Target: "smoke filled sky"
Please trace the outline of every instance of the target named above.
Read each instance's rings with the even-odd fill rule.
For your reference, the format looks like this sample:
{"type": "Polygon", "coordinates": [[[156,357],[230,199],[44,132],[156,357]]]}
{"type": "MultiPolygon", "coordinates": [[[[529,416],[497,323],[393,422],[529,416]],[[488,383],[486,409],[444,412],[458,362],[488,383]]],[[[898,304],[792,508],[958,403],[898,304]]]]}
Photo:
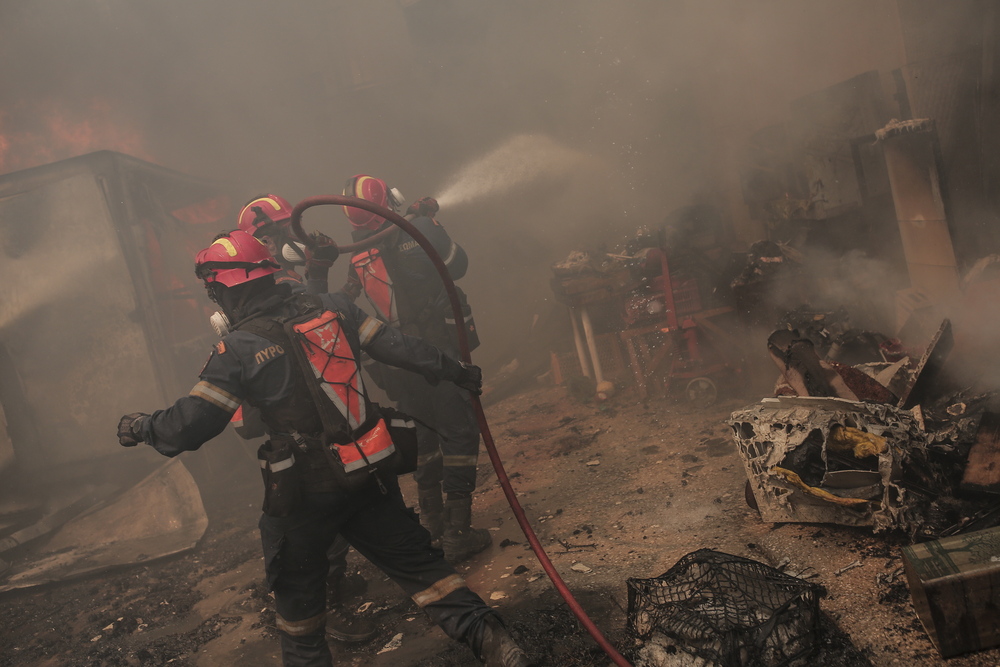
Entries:
{"type": "Polygon", "coordinates": [[[360,171],[382,176],[409,198],[441,194],[464,167],[516,137],[533,137],[560,154],[527,182],[441,211],[440,219],[473,256],[467,288],[484,319],[500,320],[506,291],[547,280],[548,265],[586,238],[614,242],[643,223],[658,224],[670,210],[698,201],[714,201],[730,219],[742,220],[736,162],[749,133],[786,118],[789,101],[868,70],[898,68],[903,58],[895,0],[581,0],[575,1],[487,0],[302,0],[298,2],[169,0],[36,0],[4,3],[0,11],[0,50],[4,64],[0,94],[0,163],[6,171],[105,147],[123,150],[179,170],[230,182],[247,195],[270,190],[292,199],[339,191],[347,177],[360,171]],[[495,279],[498,270],[512,274],[503,288],[495,279]]]}

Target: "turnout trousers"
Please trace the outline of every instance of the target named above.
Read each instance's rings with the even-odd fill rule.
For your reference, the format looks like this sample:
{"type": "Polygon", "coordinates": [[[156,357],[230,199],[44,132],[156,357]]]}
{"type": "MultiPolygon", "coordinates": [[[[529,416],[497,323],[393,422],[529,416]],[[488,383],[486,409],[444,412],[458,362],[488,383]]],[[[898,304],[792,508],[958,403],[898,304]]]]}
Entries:
{"type": "Polygon", "coordinates": [[[442,382],[435,386],[430,385],[422,376],[407,372],[394,372],[392,379],[395,384],[392,395],[398,396],[399,410],[417,419],[418,455],[418,470],[413,474],[418,486],[427,488],[442,482],[442,493],[469,496],[475,490],[480,441],[480,432],[469,392],[449,382],[442,382]]]}
{"type": "Polygon", "coordinates": [[[280,634],[284,667],[328,667],[333,665],[325,634],[326,581],[329,565],[326,553],[338,534],[400,586],[448,636],[461,641],[478,628],[486,616],[494,613],[444,559],[441,551],[432,547],[429,533],[421,527],[415,514],[404,505],[396,479],[384,480],[388,492],[383,494],[374,482],[358,493],[306,493],[297,510],[287,517],[262,516],[259,524],[264,555],[267,584],[275,595],[277,615],[276,623],[280,634]]]}

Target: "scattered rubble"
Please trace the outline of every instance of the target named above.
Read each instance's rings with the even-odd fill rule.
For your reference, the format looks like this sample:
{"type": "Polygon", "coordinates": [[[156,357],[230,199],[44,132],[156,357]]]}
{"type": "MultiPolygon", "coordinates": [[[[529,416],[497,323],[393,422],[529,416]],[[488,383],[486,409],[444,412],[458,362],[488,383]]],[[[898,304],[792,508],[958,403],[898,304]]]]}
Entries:
{"type": "Polygon", "coordinates": [[[856,560],[834,572],[834,576],[839,576],[852,569],[863,566],[861,560],[856,560]]]}
{"type": "Polygon", "coordinates": [[[378,655],[397,650],[402,646],[404,634],[402,633],[398,633],[393,636],[391,640],[380,649],[377,652],[378,655]]]}
{"type": "MultiPolygon", "coordinates": [[[[917,613],[943,657],[1000,644],[1000,634],[994,636],[987,619],[996,605],[992,597],[967,591],[991,589],[993,577],[1000,579],[1000,556],[993,556],[992,567],[983,554],[951,558],[950,552],[965,552],[974,535],[991,535],[989,545],[1000,544],[988,528],[1000,524],[1000,510],[995,504],[1000,487],[1000,430],[995,391],[956,387],[946,365],[955,342],[950,320],[945,319],[919,355],[896,339],[851,328],[845,309],[820,314],[801,307],[784,317],[784,325],[769,336],[766,347],[779,372],[774,397],[734,412],[728,421],[747,473],[747,500],[766,522],[822,523],[872,528],[875,533],[901,532],[917,544],[904,548],[906,572],[917,613]],[[934,581],[944,575],[969,579],[968,589],[934,581]],[[971,624],[963,620],[969,615],[983,621],[971,624]],[[928,566],[936,558],[950,566],[928,566]],[[941,542],[918,542],[940,538],[941,542]]],[[[878,585],[890,590],[879,595],[882,601],[897,599],[899,567],[875,578],[878,585]]],[[[865,564],[858,558],[831,573],[840,578],[865,564]]]]}

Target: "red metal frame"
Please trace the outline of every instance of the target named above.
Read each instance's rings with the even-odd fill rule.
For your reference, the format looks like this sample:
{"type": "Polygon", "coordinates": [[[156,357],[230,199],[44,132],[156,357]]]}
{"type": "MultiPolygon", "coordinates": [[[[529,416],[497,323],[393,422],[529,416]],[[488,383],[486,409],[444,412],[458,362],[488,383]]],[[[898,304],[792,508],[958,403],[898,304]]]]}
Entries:
{"type": "MultiPolygon", "coordinates": [[[[661,248],[647,250],[646,266],[654,262],[660,265],[662,276],[652,284],[662,289],[666,312],[664,321],[657,324],[623,330],[620,335],[628,351],[636,383],[642,396],[648,396],[648,384],[669,352],[678,348],[682,338],[685,354],[683,358],[678,355],[673,356],[669,372],[656,379],[664,393],[668,393],[674,380],[689,380],[700,377],[716,377],[726,372],[740,373],[740,364],[734,364],[729,360],[706,363],[700,339],[700,332],[707,319],[732,310],[728,308],[679,315],[677,311],[678,303],[666,253],[661,248]],[[661,333],[669,335],[659,350],[651,351],[645,337],[654,333],[661,333]],[[645,369],[636,350],[636,344],[648,362],[645,369]]],[[[724,356],[724,351],[715,350],[724,356]]]]}

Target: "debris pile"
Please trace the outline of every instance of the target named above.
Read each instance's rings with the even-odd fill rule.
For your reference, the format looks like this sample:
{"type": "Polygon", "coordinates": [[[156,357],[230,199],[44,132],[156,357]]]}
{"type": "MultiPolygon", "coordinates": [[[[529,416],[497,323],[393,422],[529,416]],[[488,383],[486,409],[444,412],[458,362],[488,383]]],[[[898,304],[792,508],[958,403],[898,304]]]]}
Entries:
{"type": "Polygon", "coordinates": [[[791,299],[801,301],[808,293],[808,288],[803,287],[802,254],[790,246],[770,241],[758,241],[749,248],[742,266],[729,285],[737,311],[744,324],[755,325],[774,322],[784,302],[791,299]]]}
{"type": "Polygon", "coordinates": [[[653,390],[667,395],[672,387],[682,387],[690,400],[707,406],[718,397],[717,383],[727,381],[741,372],[741,359],[731,332],[737,324],[735,310],[725,302],[730,300],[716,289],[723,282],[722,247],[709,233],[701,246],[675,234],[667,244],[667,227],[654,234],[643,227],[616,252],[571,252],[564,261],[553,264],[551,286],[556,300],[568,306],[575,353],[553,354],[552,378],[572,378],[578,375],[594,380],[590,394],[597,393],[599,401],[613,393],[616,383],[634,381],[643,399],[653,390]]]}
{"type": "Polygon", "coordinates": [[[846,312],[813,313],[801,308],[786,315],[785,325],[768,338],[768,352],[780,371],[773,397],[732,414],[729,423],[746,468],[749,494],[764,520],[774,522],[809,522],[872,527],[876,532],[899,529],[916,538],[929,539],[1000,524],[1000,513],[992,508],[1000,482],[989,473],[1000,460],[990,408],[995,393],[949,388],[945,364],[954,343],[950,321],[945,320],[916,362],[914,352],[895,339],[850,328],[846,312]]]}
{"type": "Polygon", "coordinates": [[[780,397],[764,400],[759,404],[732,414],[730,422],[761,517],[769,522],[810,522],[872,527],[878,530],[894,528],[914,529],[922,523],[921,516],[913,514],[910,493],[901,484],[902,470],[912,463],[926,461],[926,444],[918,423],[912,413],[888,405],[831,398],[780,397]]]}

